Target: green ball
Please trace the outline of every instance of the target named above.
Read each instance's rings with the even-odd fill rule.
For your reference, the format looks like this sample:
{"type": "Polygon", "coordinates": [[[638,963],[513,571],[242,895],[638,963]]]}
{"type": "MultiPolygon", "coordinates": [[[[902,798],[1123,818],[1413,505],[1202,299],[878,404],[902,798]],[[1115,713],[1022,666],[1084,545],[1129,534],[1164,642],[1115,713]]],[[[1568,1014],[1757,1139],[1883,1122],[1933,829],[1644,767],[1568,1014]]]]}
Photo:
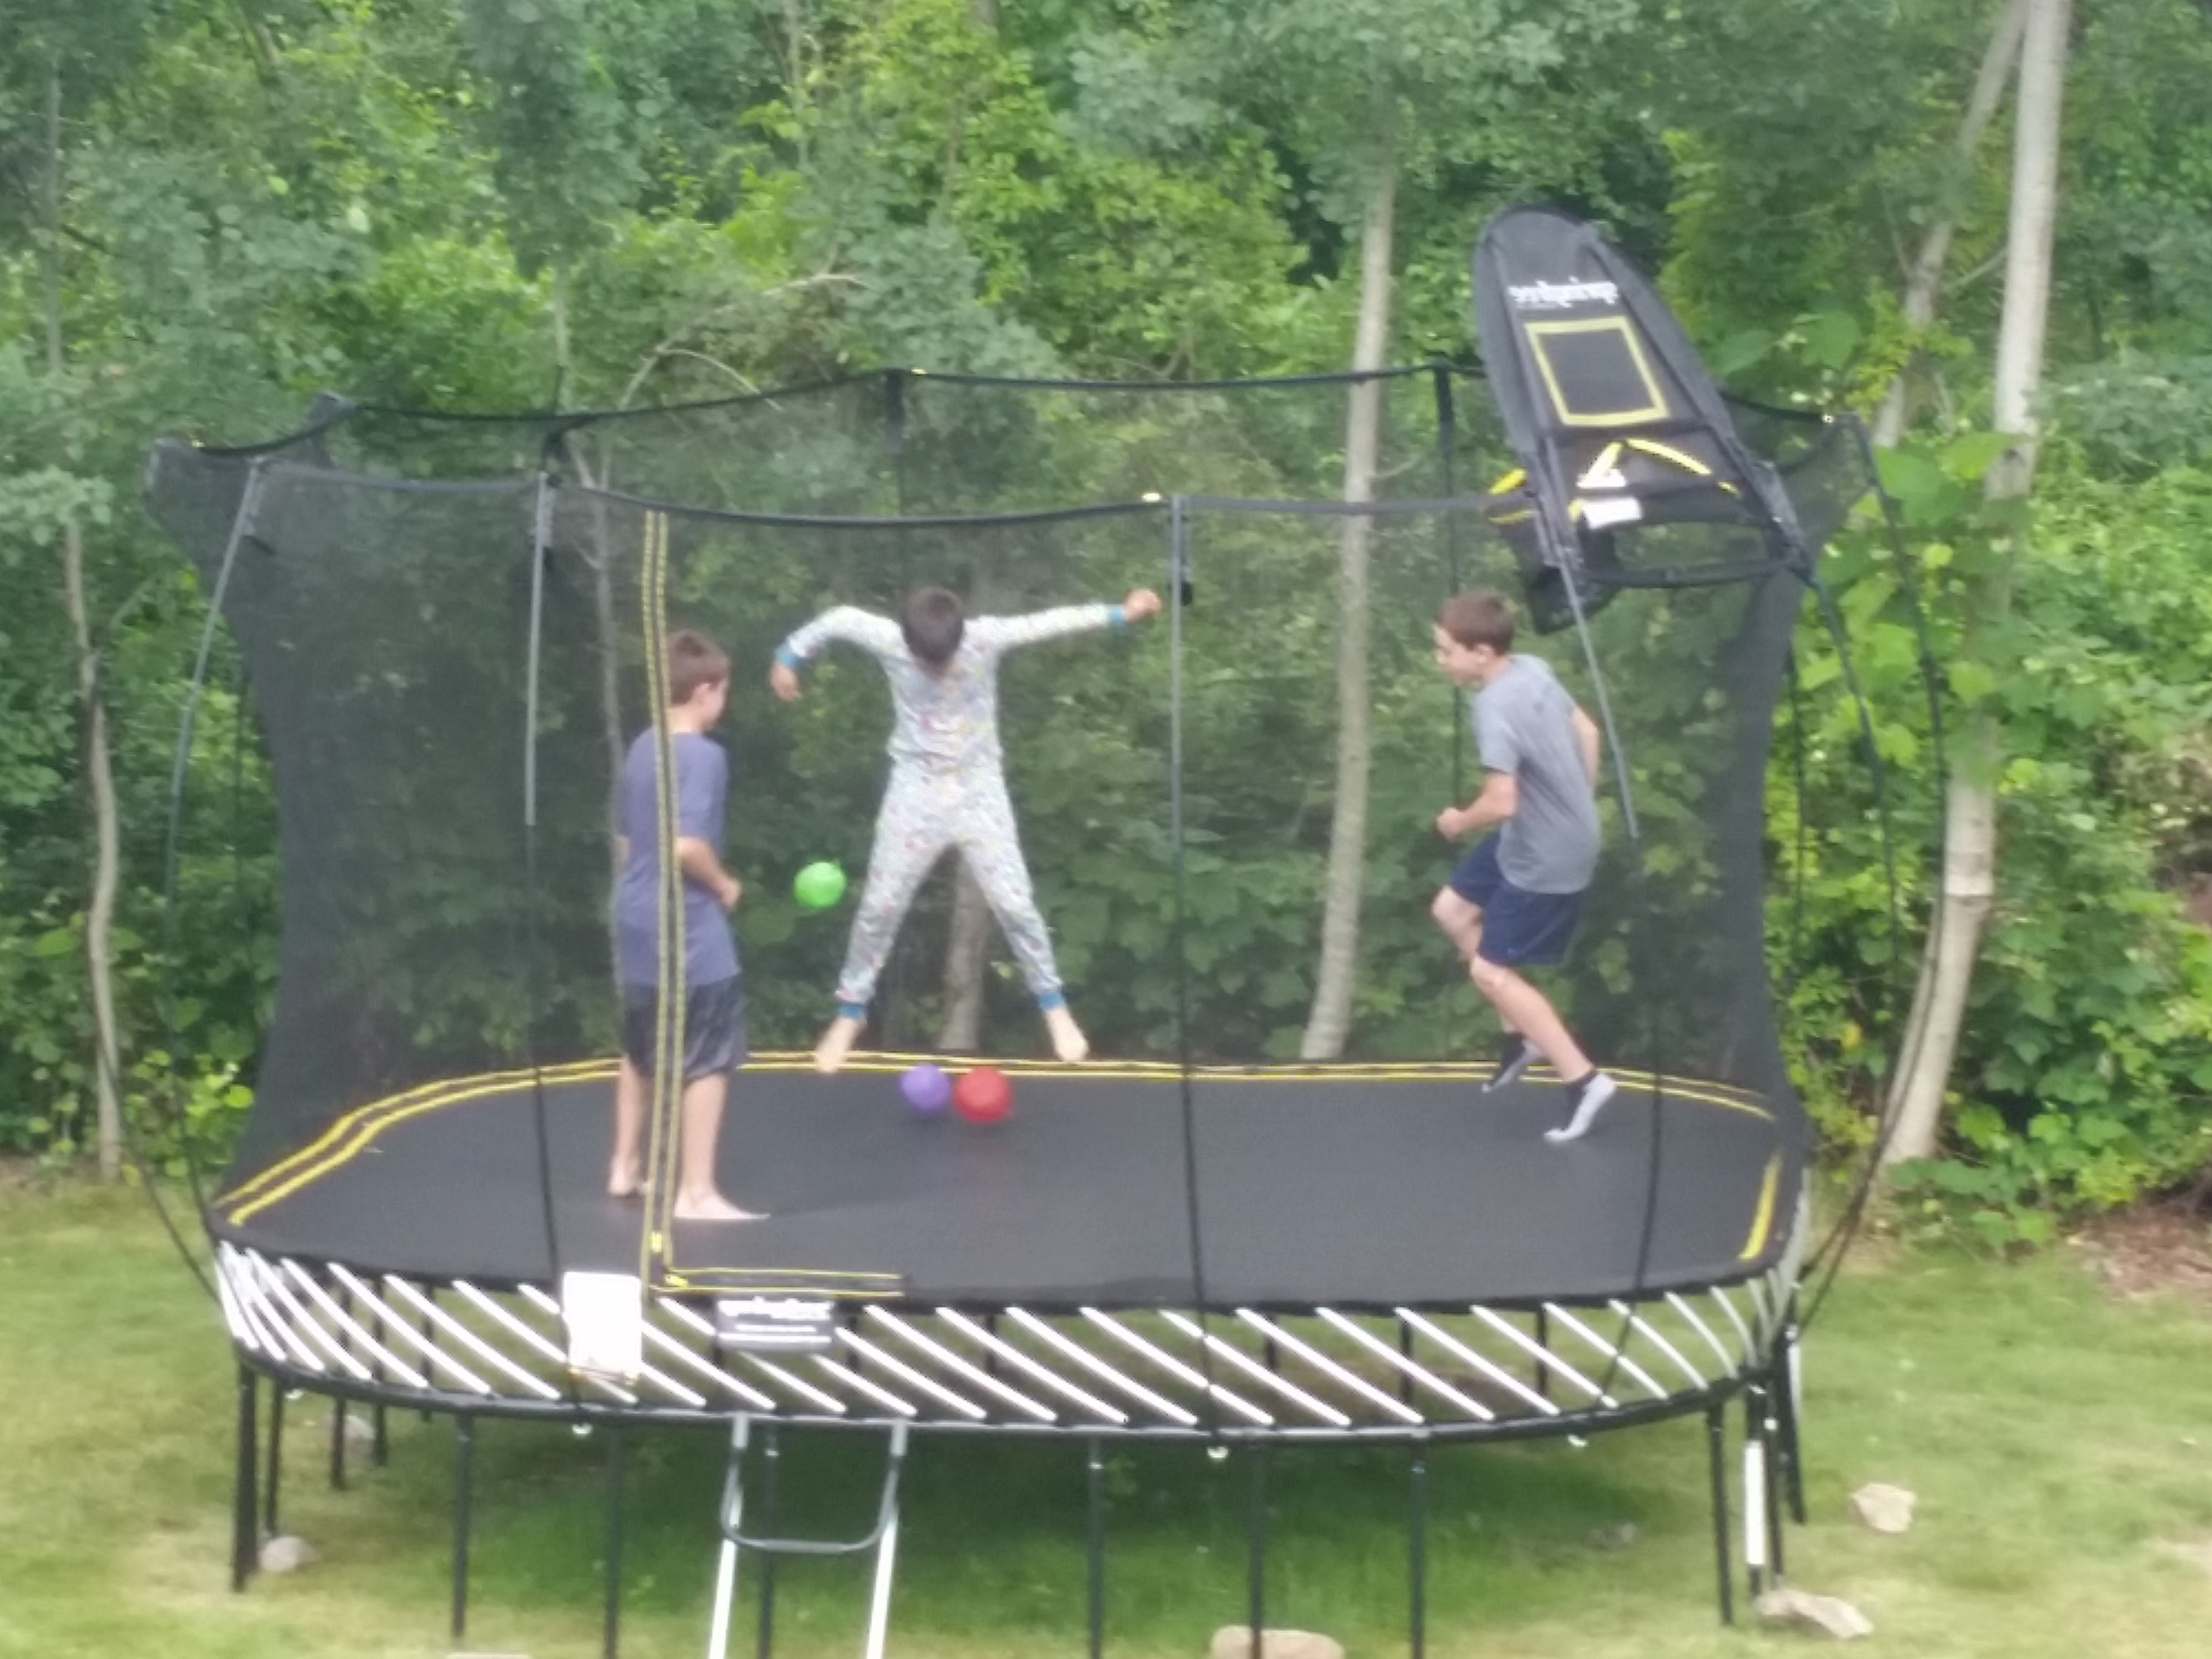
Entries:
{"type": "Polygon", "coordinates": [[[836,904],[843,895],[847,884],[845,874],[837,864],[828,861],[818,861],[802,867],[794,879],[793,894],[801,906],[809,909],[823,909],[836,904]]]}

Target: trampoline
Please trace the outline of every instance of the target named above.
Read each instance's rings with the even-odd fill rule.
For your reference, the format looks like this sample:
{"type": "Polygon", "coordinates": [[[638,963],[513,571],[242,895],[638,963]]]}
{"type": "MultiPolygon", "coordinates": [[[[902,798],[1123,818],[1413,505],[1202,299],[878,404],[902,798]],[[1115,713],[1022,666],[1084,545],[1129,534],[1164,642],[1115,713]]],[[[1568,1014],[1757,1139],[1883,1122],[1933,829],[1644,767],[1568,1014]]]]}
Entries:
{"type": "MultiPolygon", "coordinates": [[[[275,1507],[276,1425],[260,1457],[259,1384],[453,1414],[461,1432],[456,1540],[465,1540],[468,1425],[489,1416],[731,1425],[716,1642],[739,1553],[830,1549],[744,1530],[744,1468],[763,1429],[865,1428],[889,1437],[871,1624],[880,1648],[902,1458],[910,1431],[1065,1434],[1089,1443],[1095,1528],[1100,1444],[1133,1435],[1236,1445],[1352,1441],[1435,1441],[1583,1432],[1691,1412],[1705,1414],[1723,1612],[1730,1596],[1727,1406],[1741,1399],[1743,1551],[1755,1584],[1779,1563],[1779,1492],[1796,1502],[1796,1297],[1807,1253],[1808,1123],[1781,1056],[1768,983],[1766,781],[1791,644],[1820,545],[1869,481],[1853,425],[1721,403],[1632,272],[1587,281],[1591,249],[1546,222],[1529,245],[1569,276],[1638,369],[1636,467],[1550,357],[1510,395],[1449,366],[1206,386],[1009,381],[899,370],[718,403],[619,414],[459,418],[324,400],[301,431],[251,448],[155,447],[148,501],[198,565],[212,601],[199,678],[250,709],[277,787],[276,995],[241,1144],[203,1204],[240,1382],[238,1582],[275,1507]],[[795,1052],[823,1015],[842,928],[775,896],[811,860],[865,860],[884,714],[872,675],[823,673],[796,714],[757,684],[779,637],[830,599],[885,605],[921,580],[951,582],[1004,610],[1152,586],[1180,600],[1147,636],[1009,665],[1006,696],[1046,728],[1007,737],[1025,844],[1067,847],[1041,884],[1101,1060],[1038,1060],[1033,1016],[990,973],[957,889],[928,889],[888,970],[871,1042],[835,1077],[795,1052]],[[606,915],[611,780],[633,733],[662,728],[654,659],[677,623],[709,629],[738,663],[721,738],[735,756],[731,859],[750,890],[738,921],[759,1053],[737,1076],[719,1147],[724,1190],[768,1218],[732,1226],[675,1220],[664,1179],[630,1200],[605,1194],[616,1001],[606,915]],[[1552,1146],[1565,1091],[1544,1070],[1483,1093],[1493,1036],[1424,913],[1445,866],[1430,817],[1470,789],[1463,708],[1427,662],[1437,599],[1476,585],[1521,597],[1546,654],[1606,727],[1605,849],[1557,996],[1621,1091],[1585,1139],[1552,1146]],[[1292,1061],[1316,976],[1332,798],[1364,791],[1363,939],[1341,1000],[1355,1059],[1292,1061]],[[896,1077],[953,1031],[1013,1080],[1012,1115],[987,1127],[905,1110],[896,1077]],[[1363,377],[1389,407],[1376,500],[1329,500],[1343,397],[1363,377]],[[1365,674],[1376,732],[1362,773],[1337,768],[1338,682],[1289,666],[1290,653],[1365,674]],[[635,1358],[616,1368],[580,1359],[583,1290],[615,1284],[635,1358]],[[1565,413],[1530,438],[1527,405],[1547,386],[1565,413]],[[1358,554],[1358,601],[1330,586],[1358,554]]],[[[211,820],[190,714],[179,752],[177,836],[211,820]]],[[[666,1167],[674,1091],[655,1086],[653,1170],[666,1167]]]]}

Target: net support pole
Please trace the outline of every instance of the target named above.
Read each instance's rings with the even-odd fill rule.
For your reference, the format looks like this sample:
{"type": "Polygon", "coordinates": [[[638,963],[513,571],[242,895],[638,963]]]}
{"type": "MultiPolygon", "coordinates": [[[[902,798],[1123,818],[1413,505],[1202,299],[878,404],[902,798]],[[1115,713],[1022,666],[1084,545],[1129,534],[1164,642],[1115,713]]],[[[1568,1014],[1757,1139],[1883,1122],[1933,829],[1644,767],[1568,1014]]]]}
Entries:
{"type": "Polygon", "coordinates": [[[607,1455],[606,1530],[605,1548],[603,1659],[616,1659],[619,1650],[622,1556],[623,1540],[623,1502],[624,1485],[626,1443],[623,1425],[617,1423],[610,1426],[607,1455]]]}
{"type": "Polygon", "coordinates": [[[1413,1444],[1410,1471],[1409,1558],[1409,1659],[1425,1659],[1425,1534],[1427,1504],[1426,1480],[1426,1443],[1419,1438],[1413,1444]]]}
{"type": "Polygon", "coordinates": [[[268,1448],[262,1504],[261,1523],[263,1535],[274,1536],[277,1530],[281,1480],[281,1468],[286,1399],[283,1389],[272,1385],[268,1422],[268,1448]]]}
{"type": "Polygon", "coordinates": [[[237,1380],[236,1455],[234,1489],[234,1520],[232,1587],[234,1592],[242,1591],[258,1564],[257,1480],[258,1379],[253,1370],[240,1363],[237,1380]]]}
{"type": "MultiPolygon", "coordinates": [[[[1456,447],[1456,416],[1450,366],[1441,357],[1431,357],[1430,367],[1437,423],[1439,494],[1448,501],[1455,496],[1455,457],[1456,447]]],[[[1461,714],[1462,702],[1458,690],[1446,683],[1451,736],[1451,787],[1454,800],[1464,798],[1466,727],[1461,714]]],[[[1461,582],[1462,551],[1460,515],[1449,510],[1443,514],[1445,594],[1457,593],[1461,582]]]]}
{"type": "Polygon", "coordinates": [[[467,1607],[470,1534],[473,1477],[473,1432],[469,1417],[465,1413],[456,1416],[455,1470],[453,1541],[451,1636],[457,1643],[465,1637],[467,1607]]]}
{"type": "Polygon", "coordinates": [[[1718,1607],[1723,1625],[1733,1625],[1733,1569],[1729,1535],[1725,1404],[1717,1401],[1706,1409],[1705,1424],[1709,1457],[1710,1494],[1714,1534],[1718,1607]]]}
{"type": "Polygon", "coordinates": [[[1101,1443],[1095,1435],[1086,1441],[1086,1548],[1087,1567],[1087,1631],[1089,1659],[1103,1659],[1104,1619],[1104,1466],[1101,1443]]]}

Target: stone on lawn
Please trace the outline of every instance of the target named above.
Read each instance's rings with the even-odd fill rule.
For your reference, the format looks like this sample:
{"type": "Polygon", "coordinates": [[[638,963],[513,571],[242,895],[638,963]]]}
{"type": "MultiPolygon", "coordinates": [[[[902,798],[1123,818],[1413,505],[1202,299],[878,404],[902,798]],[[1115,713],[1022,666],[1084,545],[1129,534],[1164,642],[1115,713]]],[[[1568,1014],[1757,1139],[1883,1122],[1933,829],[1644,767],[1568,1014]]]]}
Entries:
{"type": "MultiPolygon", "coordinates": [[[[1297,1630],[1262,1627],[1261,1649],[1265,1659],[1345,1659],[1345,1650],[1340,1644],[1326,1635],[1297,1630]]],[[[1216,1631],[1209,1645],[1209,1659],[1249,1659],[1251,1650],[1249,1626],[1228,1625],[1216,1631]]]]}
{"type": "Polygon", "coordinates": [[[1870,1528],[1884,1534],[1900,1534],[1911,1529],[1917,1496],[1908,1489],[1875,1481],[1863,1486],[1850,1495],[1850,1503],[1854,1517],[1870,1528]]]}
{"type": "Polygon", "coordinates": [[[1848,1601],[1814,1594],[1784,1586],[1761,1594],[1753,1603],[1755,1613],[1766,1624],[1800,1629],[1841,1640],[1870,1636],[1875,1629],[1871,1622],[1848,1601]]]}
{"type": "Polygon", "coordinates": [[[318,1552],[303,1538],[292,1534],[277,1534],[269,1538],[261,1544],[258,1559],[260,1570],[271,1574],[294,1571],[318,1559],[318,1552]]]}

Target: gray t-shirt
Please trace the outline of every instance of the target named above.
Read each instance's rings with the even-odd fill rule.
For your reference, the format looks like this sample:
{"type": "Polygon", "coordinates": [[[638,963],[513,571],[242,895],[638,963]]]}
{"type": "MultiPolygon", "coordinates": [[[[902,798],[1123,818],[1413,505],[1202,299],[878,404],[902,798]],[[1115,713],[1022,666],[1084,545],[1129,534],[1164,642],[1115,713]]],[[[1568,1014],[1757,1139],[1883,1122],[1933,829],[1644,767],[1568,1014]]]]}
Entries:
{"type": "Polygon", "coordinates": [[[1576,735],[1573,700],[1544,660],[1515,653],[1498,677],[1470,697],[1474,731],[1483,769],[1511,775],[1516,785],[1517,809],[1501,828],[1498,866],[1507,880],[1523,890],[1542,893],[1577,893],[1589,884],[1599,852],[1600,833],[1594,790],[1576,735]]]}
{"type": "MultiPolygon", "coordinates": [[[[618,967],[625,986],[652,987],[658,981],[663,847],[667,841],[687,836],[706,841],[720,858],[723,849],[729,761],[721,744],[702,735],[679,732],[671,738],[677,820],[673,836],[665,836],[659,823],[654,735],[649,729],[635,738],[625,758],[617,793],[618,827],[627,844],[627,857],[617,884],[615,905],[618,967]]],[[[740,970],[729,919],[714,894],[686,877],[682,884],[686,986],[693,988],[735,977],[740,970]]]]}

